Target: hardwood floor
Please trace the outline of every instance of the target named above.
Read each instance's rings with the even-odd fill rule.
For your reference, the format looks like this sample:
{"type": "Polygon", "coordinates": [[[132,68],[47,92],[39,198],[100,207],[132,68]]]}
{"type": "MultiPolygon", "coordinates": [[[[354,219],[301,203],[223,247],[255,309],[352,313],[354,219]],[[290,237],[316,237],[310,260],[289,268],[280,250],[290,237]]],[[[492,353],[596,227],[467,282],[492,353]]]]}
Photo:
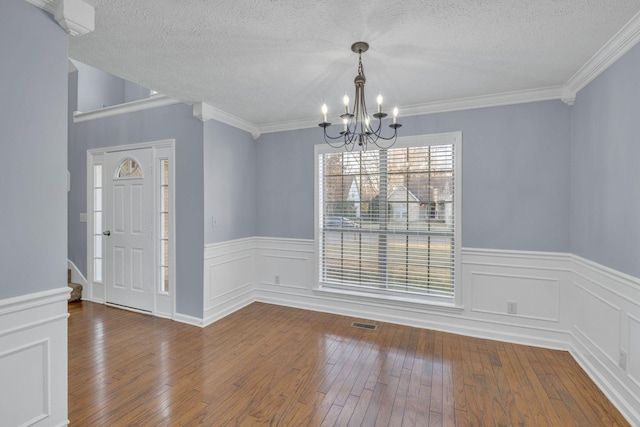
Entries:
{"type": "Polygon", "coordinates": [[[629,425],[567,352],[547,350],[377,322],[377,331],[354,328],[350,324],[357,319],[259,303],[254,303],[204,329],[83,301],[69,305],[69,417],[72,426],[250,426],[254,425],[315,426],[624,426],[629,425]]]}

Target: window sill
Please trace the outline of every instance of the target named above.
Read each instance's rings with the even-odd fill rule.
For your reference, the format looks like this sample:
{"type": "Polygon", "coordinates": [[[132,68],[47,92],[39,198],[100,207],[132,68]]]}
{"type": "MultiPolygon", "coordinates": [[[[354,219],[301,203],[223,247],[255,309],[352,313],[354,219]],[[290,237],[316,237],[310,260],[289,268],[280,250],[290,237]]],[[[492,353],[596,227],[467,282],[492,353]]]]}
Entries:
{"type": "Polygon", "coordinates": [[[342,289],[320,285],[313,289],[313,293],[320,296],[333,297],[340,297],[350,301],[361,302],[365,301],[371,303],[385,304],[391,306],[405,308],[410,308],[423,311],[426,309],[456,314],[460,314],[464,311],[464,307],[460,305],[455,305],[455,303],[447,303],[424,299],[406,297],[395,295],[378,294],[353,290],[342,289]]]}

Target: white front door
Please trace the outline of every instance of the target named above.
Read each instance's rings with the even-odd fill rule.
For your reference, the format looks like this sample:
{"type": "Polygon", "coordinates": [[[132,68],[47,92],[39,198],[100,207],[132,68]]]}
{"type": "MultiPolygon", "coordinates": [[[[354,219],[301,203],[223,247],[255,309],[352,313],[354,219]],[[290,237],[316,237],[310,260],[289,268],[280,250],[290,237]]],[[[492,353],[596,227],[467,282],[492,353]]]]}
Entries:
{"type": "Polygon", "coordinates": [[[153,148],[144,148],[106,153],[105,189],[104,236],[105,245],[104,264],[106,302],[146,311],[153,312],[154,256],[154,195],[153,191],[154,175],[152,171],[153,148]]]}

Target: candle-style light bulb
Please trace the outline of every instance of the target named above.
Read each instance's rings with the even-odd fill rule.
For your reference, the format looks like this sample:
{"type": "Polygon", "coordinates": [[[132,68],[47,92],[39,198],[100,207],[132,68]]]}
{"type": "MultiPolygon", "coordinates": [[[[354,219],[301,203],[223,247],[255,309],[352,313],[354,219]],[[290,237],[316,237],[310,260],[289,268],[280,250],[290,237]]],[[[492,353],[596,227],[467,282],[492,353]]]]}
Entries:
{"type": "Polygon", "coordinates": [[[347,115],[349,112],[349,98],[347,94],[345,94],[343,98],[343,102],[345,106],[345,111],[347,115]]]}
{"type": "Polygon", "coordinates": [[[393,108],[393,124],[397,124],[397,120],[398,112],[399,112],[397,106],[393,108]]]}
{"type": "Polygon", "coordinates": [[[380,92],[377,97],[378,111],[378,113],[381,113],[382,111],[383,97],[380,92]]]}
{"type": "Polygon", "coordinates": [[[327,123],[327,118],[328,108],[326,104],[327,103],[323,103],[321,109],[323,116],[323,123],[327,123]]]}

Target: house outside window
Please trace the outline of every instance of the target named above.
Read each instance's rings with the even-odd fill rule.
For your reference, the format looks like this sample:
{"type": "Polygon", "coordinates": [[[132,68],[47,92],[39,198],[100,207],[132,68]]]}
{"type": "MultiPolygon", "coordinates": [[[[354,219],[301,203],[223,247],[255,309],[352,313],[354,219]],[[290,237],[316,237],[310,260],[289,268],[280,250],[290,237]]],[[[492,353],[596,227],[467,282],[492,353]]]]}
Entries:
{"type": "Polygon", "coordinates": [[[318,259],[318,285],[319,289],[363,293],[383,297],[397,297],[455,305],[459,299],[456,294],[456,277],[459,270],[460,234],[461,133],[447,133],[399,139],[391,149],[344,152],[325,146],[316,146],[316,240],[318,259]]]}

